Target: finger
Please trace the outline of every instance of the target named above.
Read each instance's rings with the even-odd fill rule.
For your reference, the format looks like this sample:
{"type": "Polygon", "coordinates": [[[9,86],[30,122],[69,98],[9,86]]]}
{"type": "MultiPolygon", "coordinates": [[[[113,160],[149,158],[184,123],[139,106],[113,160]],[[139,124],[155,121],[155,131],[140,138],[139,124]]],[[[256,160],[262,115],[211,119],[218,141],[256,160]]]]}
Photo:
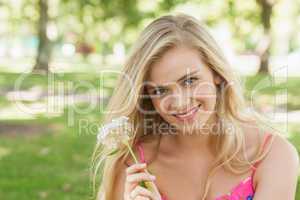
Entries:
{"type": "Polygon", "coordinates": [[[133,199],[137,197],[138,196],[144,196],[149,198],[154,199],[154,194],[150,191],[140,186],[137,186],[130,194],[130,195],[133,199]]]}
{"type": "Polygon", "coordinates": [[[138,196],[133,200],[152,200],[150,198],[142,196],[138,196]]]}
{"type": "Polygon", "coordinates": [[[143,181],[151,181],[155,180],[156,177],[147,173],[141,172],[143,173],[137,173],[129,175],[126,177],[126,181],[131,183],[143,181]]]}
{"type": "Polygon", "coordinates": [[[146,168],[146,163],[140,163],[132,165],[130,167],[126,168],[126,173],[129,174],[135,173],[142,170],[146,168]]]}

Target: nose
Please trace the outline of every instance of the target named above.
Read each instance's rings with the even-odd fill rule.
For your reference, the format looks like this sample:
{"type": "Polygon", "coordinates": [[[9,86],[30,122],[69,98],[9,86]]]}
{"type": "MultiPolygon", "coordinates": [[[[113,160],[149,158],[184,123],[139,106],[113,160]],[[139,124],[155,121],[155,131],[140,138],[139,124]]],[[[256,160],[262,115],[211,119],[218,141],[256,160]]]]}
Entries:
{"type": "Polygon", "coordinates": [[[172,98],[170,105],[170,109],[172,113],[177,113],[184,112],[191,107],[189,107],[191,104],[191,97],[189,96],[190,95],[177,93],[173,95],[172,98]]]}

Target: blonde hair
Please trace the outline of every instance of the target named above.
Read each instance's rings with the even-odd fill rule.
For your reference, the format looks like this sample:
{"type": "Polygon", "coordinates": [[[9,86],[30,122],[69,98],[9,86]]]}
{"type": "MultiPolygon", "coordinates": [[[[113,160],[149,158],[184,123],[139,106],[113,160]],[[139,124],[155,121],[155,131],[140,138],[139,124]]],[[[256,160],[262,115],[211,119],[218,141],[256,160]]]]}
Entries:
{"type": "MultiPolygon", "coordinates": [[[[144,88],[140,87],[147,78],[147,74],[152,64],[162,56],[164,52],[177,46],[186,46],[197,50],[202,59],[212,71],[221,77],[225,86],[225,90],[220,88],[217,93],[217,98],[223,98],[222,100],[218,100],[216,106],[216,113],[219,119],[221,125],[220,134],[214,135],[211,141],[211,145],[217,156],[215,163],[208,176],[203,197],[203,200],[207,197],[211,182],[211,178],[218,168],[223,167],[234,173],[244,173],[251,167],[253,163],[263,159],[267,151],[261,152],[258,148],[254,157],[250,160],[247,158],[239,158],[237,155],[242,152],[245,140],[240,124],[246,122],[256,122],[259,120],[254,116],[247,115],[243,112],[246,108],[242,94],[240,81],[234,74],[218,45],[203,25],[193,17],[181,13],[174,15],[167,15],[156,19],[144,29],[133,47],[122,71],[122,74],[126,74],[132,83],[129,86],[125,76],[120,76],[115,89],[107,106],[108,111],[114,110],[119,112],[106,114],[103,123],[109,122],[113,118],[119,116],[128,116],[135,127],[138,127],[134,135],[134,139],[131,144],[132,145],[144,135],[141,125],[146,116],[138,112],[137,105],[153,109],[151,102],[140,100],[139,95],[145,93],[144,88]],[[235,130],[229,134],[226,131],[226,124],[230,124],[235,130]]],[[[117,167],[128,157],[128,151],[126,148],[122,149],[116,154],[107,158],[107,151],[99,142],[96,146],[93,157],[94,167],[93,177],[95,178],[101,168],[101,184],[98,193],[98,199],[112,199],[117,167]],[[105,159],[104,167],[102,162],[105,159]]],[[[158,115],[155,119],[160,119],[158,115]]]]}

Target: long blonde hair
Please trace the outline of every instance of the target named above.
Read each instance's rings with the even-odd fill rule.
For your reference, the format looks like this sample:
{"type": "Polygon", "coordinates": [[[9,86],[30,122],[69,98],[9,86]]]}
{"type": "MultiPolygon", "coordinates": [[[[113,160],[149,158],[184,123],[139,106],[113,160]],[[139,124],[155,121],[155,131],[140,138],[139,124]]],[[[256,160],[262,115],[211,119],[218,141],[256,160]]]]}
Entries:
{"type": "MultiPolygon", "coordinates": [[[[132,145],[144,135],[143,130],[141,125],[146,116],[138,111],[139,106],[154,109],[150,101],[143,101],[138,97],[145,92],[144,88],[140,87],[147,79],[147,75],[152,64],[162,56],[165,51],[180,45],[186,46],[197,50],[202,59],[212,71],[220,76],[224,80],[225,89],[218,88],[217,98],[223,98],[222,100],[218,100],[216,106],[216,112],[221,125],[220,134],[215,135],[212,140],[211,145],[217,156],[213,167],[210,171],[207,178],[203,200],[207,197],[211,182],[211,178],[217,170],[222,166],[234,173],[243,173],[247,171],[253,163],[263,158],[267,152],[261,153],[258,148],[254,157],[249,160],[248,158],[239,158],[237,155],[242,152],[245,140],[240,124],[246,122],[257,122],[256,116],[247,115],[243,112],[246,108],[242,94],[240,80],[235,76],[221,50],[215,41],[203,25],[193,17],[181,13],[174,15],[167,15],[156,19],[144,29],[133,47],[121,73],[127,76],[120,76],[115,89],[111,97],[107,106],[107,111],[116,111],[105,115],[103,123],[109,122],[113,118],[119,116],[128,116],[135,127],[138,127],[134,135],[134,139],[131,144],[132,145]],[[228,134],[225,127],[228,123],[235,131],[228,134]],[[128,77],[132,83],[128,84],[128,77]]],[[[112,199],[115,179],[116,175],[116,171],[120,163],[124,161],[128,155],[128,151],[126,148],[122,149],[116,154],[107,158],[107,151],[102,145],[98,143],[94,151],[93,160],[94,171],[93,175],[94,181],[101,170],[101,183],[98,193],[98,199],[112,199]]]]}

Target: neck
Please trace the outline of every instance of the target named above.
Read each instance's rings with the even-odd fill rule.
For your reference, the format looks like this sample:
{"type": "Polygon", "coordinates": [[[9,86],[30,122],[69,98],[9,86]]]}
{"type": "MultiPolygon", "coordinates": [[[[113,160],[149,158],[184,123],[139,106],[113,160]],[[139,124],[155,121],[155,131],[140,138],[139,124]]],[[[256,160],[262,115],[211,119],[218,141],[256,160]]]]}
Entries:
{"type": "Polygon", "coordinates": [[[212,116],[207,122],[205,126],[190,133],[178,132],[173,139],[174,145],[176,145],[177,149],[181,151],[186,151],[192,152],[190,151],[212,152],[211,145],[212,132],[210,131],[211,129],[204,127],[210,127],[210,125],[216,122],[216,117],[212,116]]]}
{"type": "Polygon", "coordinates": [[[210,138],[209,134],[192,134],[188,135],[180,134],[176,134],[174,138],[174,142],[177,147],[177,148],[182,149],[195,150],[199,150],[208,149],[209,147],[209,142],[210,138]]]}

